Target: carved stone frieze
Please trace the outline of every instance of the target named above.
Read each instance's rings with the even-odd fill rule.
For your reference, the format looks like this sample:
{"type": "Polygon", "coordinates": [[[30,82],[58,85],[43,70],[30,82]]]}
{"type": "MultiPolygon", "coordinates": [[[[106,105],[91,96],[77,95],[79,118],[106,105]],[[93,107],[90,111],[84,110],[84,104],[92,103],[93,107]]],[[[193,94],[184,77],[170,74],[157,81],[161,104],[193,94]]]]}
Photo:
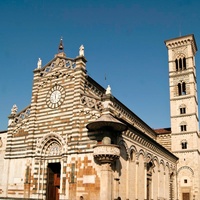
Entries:
{"type": "Polygon", "coordinates": [[[76,65],[75,61],[71,60],[67,60],[62,58],[57,58],[56,60],[51,63],[47,66],[43,68],[40,72],[40,76],[43,77],[43,81],[42,81],[39,79],[36,81],[40,82],[37,87],[38,87],[38,89],[43,87],[45,85],[49,83],[56,78],[63,77],[70,78],[72,81],[74,78],[73,74],[72,76],[71,74],[71,70],[75,70],[74,69],[76,65]],[[64,72],[55,69],[57,66],[69,69],[69,71],[68,72],[64,72]],[[53,73],[49,73],[54,69],[55,71],[53,73]]]}
{"type": "Polygon", "coordinates": [[[80,99],[80,104],[90,108],[94,108],[93,109],[101,111],[103,107],[103,106],[101,101],[91,97],[86,96],[82,96],[80,99]]]}
{"type": "Polygon", "coordinates": [[[60,145],[56,144],[58,143],[55,143],[51,144],[48,148],[46,152],[46,154],[51,156],[60,155],[61,153],[61,149],[60,145]]]}
{"type": "Polygon", "coordinates": [[[100,112],[95,110],[91,110],[87,108],[85,110],[83,107],[83,109],[79,111],[79,116],[82,117],[80,116],[88,117],[88,115],[90,119],[98,119],[100,116],[100,112]]]}
{"type": "Polygon", "coordinates": [[[102,102],[98,99],[94,97],[90,96],[87,96],[82,94],[81,98],[80,99],[80,105],[85,106],[79,111],[79,115],[80,117],[83,116],[85,117],[86,116],[90,118],[91,120],[91,118],[96,119],[100,117],[100,113],[103,107],[102,102]]]}
{"type": "Polygon", "coordinates": [[[28,135],[28,130],[25,130],[20,127],[19,129],[18,127],[17,131],[16,129],[13,136],[15,137],[24,136],[28,135]]]}
{"type": "Polygon", "coordinates": [[[9,126],[13,126],[17,124],[20,124],[21,127],[24,121],[28,122],[27,121],[30,114],[30,106],[15,116],[14,118],[10,119],[9,120],[9,126]]]}
{"type": "Polygon", "coordinates": [[[56,78],[63,77],[70,78],[70,80],[73,80],[74,78],[74,76],[69,73],[59,72],[61,71],[55,71],[54,73],[49,76],[45,77],[41,83],[37,85],[39,86],[37,86],[39,90],[39,88],[42,88],[45,84],[52,83],[50,82],[56,78]]]}
{"type": "Polygon", "coordinates": [[[24,136],[28,134],[28,124],[29,120],[27,119],[28,120],[24,120],[17,124],[15,126],[14,130],[12,131],[13,137],[24,136]]]}
{"type": "Polygon", "coordinates": [[[67,60],[63,58],[61,59],[62,58],[57,58],[56,60],[51,63],[47,66],[40,72],[42,76],[44,76],[57,66],[62,67],[64,67],[68,69],[72,69],[75,68],[76,64],[73,60],[67,60]]]}
{"type": "Polygon", "coordinates": [[[187,56],[187,47],[185,46],[180,47],[175,49],[173,49],[174,54],[173,55],[173,59],[176,60],[174,59],[179,58],[187,56]]]}
{"type": "Polygon", "coordinates": [[[93,154],[94,158],[101,162],[101,163],[108,162],[112,162],[119,158],[120,154],[120,150],[118,145],[98,145],[94,147],[94,151],[93,154]]]}

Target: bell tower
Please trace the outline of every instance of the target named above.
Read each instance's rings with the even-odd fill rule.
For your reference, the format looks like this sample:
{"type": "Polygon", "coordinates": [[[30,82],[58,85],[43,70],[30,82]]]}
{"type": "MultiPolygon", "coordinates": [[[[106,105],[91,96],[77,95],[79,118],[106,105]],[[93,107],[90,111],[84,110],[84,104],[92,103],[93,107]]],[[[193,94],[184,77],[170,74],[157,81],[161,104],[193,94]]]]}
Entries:
{"type": "Polygon", "coordinates": [[[179,159],[177,167],[178,193],[177,199],[182,199],[186,200],[193,199],[200,199],[200,172],[199,168],[200,162],[200,143],[198,110],[197,89],[196,75],[195,56],[197,49],[195,39],[193,34],[184,36],[175,38],[165,41],[166,46],[168,50],[169,74],[170,107],[171,129],[171,150],[179,159]]]}

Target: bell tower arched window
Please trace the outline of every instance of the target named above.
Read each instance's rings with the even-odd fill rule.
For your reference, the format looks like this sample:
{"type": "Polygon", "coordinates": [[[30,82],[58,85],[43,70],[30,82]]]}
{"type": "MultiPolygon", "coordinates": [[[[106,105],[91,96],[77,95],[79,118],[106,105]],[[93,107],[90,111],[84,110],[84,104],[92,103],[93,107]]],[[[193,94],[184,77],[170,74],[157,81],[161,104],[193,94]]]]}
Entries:
{"type": "Polygon", "coordinates": [[[179,70],[182,70],[182,58],[179,58],[179,70]]]}
{"type": "Polygon", "coordinates": [[[181,143],[182,150],[183,149],[187,149],[187,141],[186,140],[182,140],[181,143]]]}
{"type": "Polygon", "coordinates": [[[178,83],[178,94],[179,96],[184,95],[186,95],[186,86],[185,82],[180,82],[182,83],[178,83]]]}
{"type": "Polygon", "coordinates": [[[186,122],[182,122],[180,125],[180,131],[182,132],[187,131],[187,126],[186,122]]]}
{"type": "Polygon", "coordinates": [[[183,103],[179,108],[180,110],[180,114],[185,114],[186,112],[186,107],[183,103]]]}
{"type": "Polygon", "coordinates": [[[176,71],[181,71],[186,69],[186,58],[184,57],[179,57],[181,58],[177,58],[175,61],[176,71]]]}

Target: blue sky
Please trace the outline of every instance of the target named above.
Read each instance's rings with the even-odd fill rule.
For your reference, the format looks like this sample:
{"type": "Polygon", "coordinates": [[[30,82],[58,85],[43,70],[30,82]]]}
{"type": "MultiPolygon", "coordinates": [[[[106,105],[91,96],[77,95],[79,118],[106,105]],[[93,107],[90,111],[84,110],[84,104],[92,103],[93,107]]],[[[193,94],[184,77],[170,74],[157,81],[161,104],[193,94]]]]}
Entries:
{"type": "MultiPolygon", "coordinates": [[[[58,45],[61,37],[63,37],[65,52],[68,57],[77,57],[80,45],[83,44],[85,48],[85,56],[88,61],[87,66],[88,74],[105,88],[110,84],[112,89],[112,94],[129,108],[149,125],[153,128],[170,127],[169,100],[168,73],[168,56],[164,41],[173,38],[189,34],[194,34],[197,42],[197,46],[200,46],[200,1],[196,0],[113,0],[45,0],[5,0],[0,2],[0,63],[1,67],[0,80],[0,130],[6,130],[8,118],[13,104],[18,105],[18,112],[29,105],[31,101],[33,71],[37,66],[37,60],[41,57],[43,65],[50,61],[58,51],[58,45]]],[[[200,80],[200,52],[197,52],[196,58],[197,74],[197,80],[200,80]]]]}

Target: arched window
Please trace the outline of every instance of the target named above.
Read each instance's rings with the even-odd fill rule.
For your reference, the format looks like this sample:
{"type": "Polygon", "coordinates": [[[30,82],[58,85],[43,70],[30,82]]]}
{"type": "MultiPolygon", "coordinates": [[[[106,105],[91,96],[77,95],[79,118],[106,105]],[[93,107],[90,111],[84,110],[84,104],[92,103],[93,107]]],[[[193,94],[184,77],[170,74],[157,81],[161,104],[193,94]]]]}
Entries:
{"type": "Polygon", "coordinates": [[[179,58],[179,70],[182,70],[182,58],[179,58]]]}
{"type": "Polygon", "coordinates": [[[182,94],[181,89],[182,91],[181,83],[178,83],[178,95],[180,96],[182,94]]]}
{"type": "Polygon", "coordinates": [[[180,55],[182,56],[176,59],[175,60],[176,71],[181,71],[186,69],[186,59],[187,58],[183,57],[183,55],[180,55]]]}
{"type": "Polygon", "coordinates": [[[186,86],[185,82],[182,82],[182,95],[186,95],[186,86]]]}
{"type": "Polygon", "coordinates": [[[182,150],[183,149],[187,149],[187,141],[186,140],[182,140],[181,143],[182,150]]]}
{"type": "Polygon", "coordinates": [[[185,82],[181,82],[183,83],[178,83],[178,93],[179,97],[181,95],[186,95],[186,86],[185,82]]]}
{"type": "Polygon", "coordinates": [[[181,127],[181,132],[186,131],[187,131],[187,126],[185,125],[181,125],[180,129],[181,127]]]}
{"type": "Polygon", "coordinates": [[[180,114],[185,114],[186,112],[186,107],[183,103],[179,108],[180,110],[180,114]]]}
{"type": "Polygon", "coordinates": [[[131,149],[130,154],[130,161],[135,162],[136,160],[136,151],[133,149],[131,149]]]}
{"type": "Polygon", "coordinates": [[[176,58],[175,63],[176,67],[176,71],[178,71],[178,60],[176,58]]]}
{"type": "Polygon", "coordinates": [[[187,131],[187,126],[186,122],[182,122],[180,125],[180,131],[182,132],[187,131]]]}
{"type": "Polygon", "coordinates": [[[130,160],[133,161],[134,161],[134,152],[135,151],[131,150],[130,155],[130,160]]]}

